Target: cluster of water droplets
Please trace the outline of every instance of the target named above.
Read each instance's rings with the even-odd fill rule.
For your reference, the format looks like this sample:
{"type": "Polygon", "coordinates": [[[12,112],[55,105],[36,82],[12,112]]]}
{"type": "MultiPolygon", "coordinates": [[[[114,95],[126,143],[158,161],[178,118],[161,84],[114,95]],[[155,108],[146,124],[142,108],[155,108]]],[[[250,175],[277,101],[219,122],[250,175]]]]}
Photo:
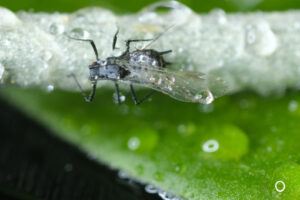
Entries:
{"type": "MultiPolygon", "coordinates": [[[[147,184],[144,189],[147,193],[152,194],[156,194],[162,198],[160,199],[167,200],[183,200],[183,199],[174,195],[170,193],[160,189],[151,184],[147,184]]],[[[133,178],[123,171],[119,171],[118,174],[118,178],[125,183],[130,185],[130,186],[139,190],[141,184],[145,184],[138,180],[133,178]]]]}
{"type": "Polygon", "coordinates": [[[145,186],[145,191],[150,194],[157,194],[164,200],[183,200],[182,198],[178,197],[176,197],[176,196],[169,193],[165,191],[161,190],[150,184],[145,186]]]}
{"type": "MultiPolygon", "coordinates": [[[[287,87],[298,87],[300,71],[300,40],[299,36],[300,24],[300,11],[293,11],[266,13],[244,13],[228,14],[219,9],[214,10],[207,14],[198,15],[181,3],[174,1],[162,1],[149,6],[134,14],[118,16],[108,10],[100,8],[86,8],[70,14],[18,12],[16,14],[4,8],[0,9],[1,20],[0,25],[0,79],[6,84],[17,84],[23,86],[39,86],[48,90],[58,87],[63,89],[78,90],[74,80],[66,77],[69,73],[74,73],[84,89],[90,88],[88,65],[95,60],[95,56],[89,43],[72,40],[65,36],[69,36],[84,39],[93,39],[97,46],[100,58],[104,59],[112,55],[119,55],[125,48],[124,41],[128,39],[145,39],[154,38],[154,42],[136,44],[137,48],[147,47],[162,51],[172,49],[172,53],[165,56],[168,61],[174,63],[170,68],[179,72],[194,71],[203,72],[207,74],[212,73],[226,81],[228,88],[228,93],[250,88],[264,95],[274,92],[281,93],[287,87]],[[120,31],[117,45],[118,49],[113,52],[111,47],[114,34],[118,27],[120,31]]],[[[166,85],[166,89],[170,91],[175,89],[170,85],[166,85]]],[[[194,96],[195,100],[199,99],[201,94],[194,96]]],[[[211,98],[209,93],[207,97],[209,102],[211,98]]],[[[107,85],[104,81],[101,85],[107,85]]]]}

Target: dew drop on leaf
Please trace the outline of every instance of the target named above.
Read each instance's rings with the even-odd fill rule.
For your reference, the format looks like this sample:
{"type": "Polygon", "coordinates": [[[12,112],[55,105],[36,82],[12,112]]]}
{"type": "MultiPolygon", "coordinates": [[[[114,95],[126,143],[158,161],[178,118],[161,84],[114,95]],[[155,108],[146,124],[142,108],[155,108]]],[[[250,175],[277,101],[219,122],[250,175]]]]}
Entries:
{"type": "Polygon", "coordinates": [[[202,149],[204,152],[208,152],[209,153],[217,151],[219,148],[219,144],[217,140],[212,139],[207,141],[202,145],[202,149]]]}
{"type": "Polygon", "coordinates": [[[62,24],[58,24],[54,23],[52,24],[51,24],[49,28],[49,32],[54,35],[58,35],[63,33],[65,29],[63,25],[62,24]]]}
{"type": "Polygon", "coordinates": [[[276,191],[280,193],[284,191],[286,186],[285,187],[285,183],[282,181],[280,180],[275,183],[275,187],[276,191]]]}

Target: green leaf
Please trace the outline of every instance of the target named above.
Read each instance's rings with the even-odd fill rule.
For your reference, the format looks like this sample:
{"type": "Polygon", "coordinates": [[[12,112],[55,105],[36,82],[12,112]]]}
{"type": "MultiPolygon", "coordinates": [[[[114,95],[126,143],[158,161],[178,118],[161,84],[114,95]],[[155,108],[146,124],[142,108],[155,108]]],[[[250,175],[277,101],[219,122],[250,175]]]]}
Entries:
{"type": "MultiPolygon", "coordinates": [[[[139,106],[135,106],[128,100],[121,106],[114,105],[111,100],[111,91],[97,91],[96,101],[91,104],[85,103],[79,93],[70,93],[59,91],[48,93],[35,90],[7,89],[1,91],[2,96],[51,129],[60,137],[71,143],[75,144],[89,155],[118,168],[141,180],[155,185],[188,199],[300,199],[300,156],[299,151],[300,141],[299,126],[300,110],[299,105],[300,94],[289,94],[281,99],[271,98],[262,98],[252,94],[246,93],[220,98],[211,105],[204,105],[181,103],[162,95],[156,95],[151,102],[146,102],[139,106]]],[[[22,1],[13,1],[3,0],[2,5],[15,11],[33,8],[37,11],[57,11],[70,12],[86,6],[93,6],[98,5],[107,7],[119,12],[135,12],[154,1],[137,1],[133,0],[118,2],[111,0],[100,1],[58,0],[42,2],[36,0],[22,1]]],[[[235,0],[221,1],[217,0],[209,1],[200,1],[182,0],[182,2],[198,12],[206,12],[216,7],[222,8],[226,11],[276,10],[299,9],[299,0],[269,0],[239,1],[235,0]]]]}
{"type": "MultiPolygon", "coordinates": [[[[123,105],[118,106],[113,103],[111,91],[97,90],[95,102],[91,103],[85,103],[80,94],[57,91],[50,93],[34,90],[10,89],[2,90],[2,96],[51,129],[60,137],[71,143],[76,144],[80,149],[96,159],[126,172],[130,175],[144,182],[152,184],[177,195],[189,199],[300,199],[300,160],[299,147],[300,136],[299,131],[300,109],[298,105],[300,94],[289,94],[282,98],[264,98],[248,93],[222,97],[210,105],[203,105],[179,102],[161,94],[156,94],[150,102],[146,102],[136,107],[128,98],[123,105]]],[[[143,91],[139,91],[137,95],[142,95],[143,91]]]]}

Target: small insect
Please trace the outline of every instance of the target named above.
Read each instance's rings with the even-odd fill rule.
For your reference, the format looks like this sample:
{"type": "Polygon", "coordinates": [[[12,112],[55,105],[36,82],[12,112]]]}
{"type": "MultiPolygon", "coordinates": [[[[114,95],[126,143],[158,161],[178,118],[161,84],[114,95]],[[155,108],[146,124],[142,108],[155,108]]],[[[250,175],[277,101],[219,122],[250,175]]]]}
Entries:
{"type": "MultiPolygon", "coordinates": [[[[129,40],[126,41],[126,50],[119,56],[113,57],[115,56],[109,57],[103,60],[99,59],[97,48],[93,40],[87,39],[80,39],[68,36],[71,39],[88,42],[90,43],[94,51],[97,60],[93,62],[89,65],[90,74],[89,78],[92,83],[92,90],[89,96],[86,95],[79,83],[74,74],[71,74],[79,88],[86,102],[92,102],[95,95],[96,88],[98,80],[110,80],[115,83],[116,103],[121,104],[118,81],[121,81],[129,83],[130,90],[133,101],[137,105],[149,98],[155,91],[152,91],[138,101],[133,85],[136,84],[144,86],[166,94],[175,99],[186,102],[195,102],[207,104],[212,102],[214,100],[214,96],[207,87],[205,81],[204,74],[199,72],[175,72],[166,69],[166,66],[172,64],[164,60],[164,55],[172,52],[172,50],[162,51],[160,52],[153,49],[148,49],[144,48],[139,50],[130,51],[130,44],[136,42],[146,42],[153,41],[157,39],[129,40]]],[[[118,29],[113,38],[112,49],[115,50],[119,31],[118,29]]]]}

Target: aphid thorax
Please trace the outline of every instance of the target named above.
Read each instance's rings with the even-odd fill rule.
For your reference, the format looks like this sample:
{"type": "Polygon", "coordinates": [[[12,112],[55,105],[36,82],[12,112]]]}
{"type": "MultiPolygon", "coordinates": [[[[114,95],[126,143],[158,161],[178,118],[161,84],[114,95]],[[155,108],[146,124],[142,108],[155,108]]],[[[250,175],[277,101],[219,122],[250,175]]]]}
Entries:
{"type": "Polygon", "coordinates": [[[117,81],[123,78],[130,73],[130,72],[116,62],[117,57],[110,57],[105,60],[99,60],[95,62],[93,62],[90,66],[89,64],[90,75],[90,79],[91,81],[104,80],[110,80],[117,81]]]}

